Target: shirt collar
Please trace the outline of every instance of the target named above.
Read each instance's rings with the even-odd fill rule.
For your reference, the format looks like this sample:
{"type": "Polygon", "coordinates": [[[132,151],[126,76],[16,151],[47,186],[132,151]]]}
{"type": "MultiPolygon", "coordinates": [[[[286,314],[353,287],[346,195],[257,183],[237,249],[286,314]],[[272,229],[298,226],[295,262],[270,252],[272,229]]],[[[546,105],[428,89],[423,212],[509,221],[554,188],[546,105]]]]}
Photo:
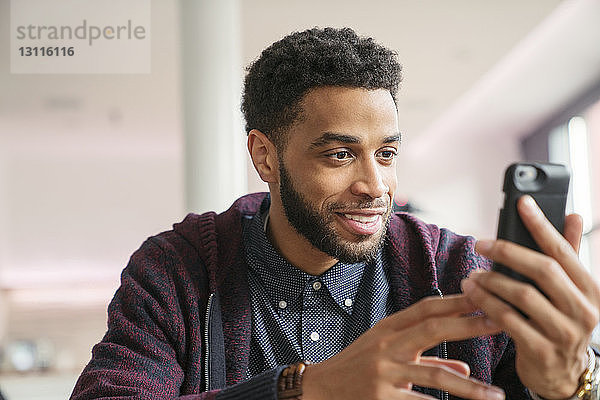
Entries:
{"type": "Polygon", "coordinates": [[[327,288],[335,302],[344,310],[351,310],[351,307],[354,303],[366,265],[364,262],[351,264],[347,263],[337,262],[334,266],[321,275],[320,280],[327,288]]]}
{"type": "Polygon", "coordinates": [[[246,245],[245,249],[245,253],[249,268],[257,274],[260,280],[269,296],[276,305],[280,300],[284,300],[289,303],[297,299],[302,293],[305,284],[309,281],[311,276],[305,273],[292,265],[284,258],[279,253],[272,245],[267,236],[264,229],[265,225],[265,218],[268,214],[268,208],[266,213],[259,212],[253,216],[251,221],[248,222],[247,227],[244,231],[246,245]]]}

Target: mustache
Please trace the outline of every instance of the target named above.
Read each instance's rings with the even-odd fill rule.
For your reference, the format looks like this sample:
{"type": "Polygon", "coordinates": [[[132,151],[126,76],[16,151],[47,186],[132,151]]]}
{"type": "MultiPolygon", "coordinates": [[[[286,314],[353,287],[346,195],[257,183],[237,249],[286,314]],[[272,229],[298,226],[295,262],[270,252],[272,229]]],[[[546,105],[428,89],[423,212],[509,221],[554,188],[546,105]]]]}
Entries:
{"type": "Polygon", "coordinates": [[[348,209],[361,209],[384,208],[389,209],[391,206],[391,202],[389,201],[389,197],[386,198],[380,198],[363,202],[341,203],[334,203],[329,205],[329,211],[332,211],[348,209]]]}

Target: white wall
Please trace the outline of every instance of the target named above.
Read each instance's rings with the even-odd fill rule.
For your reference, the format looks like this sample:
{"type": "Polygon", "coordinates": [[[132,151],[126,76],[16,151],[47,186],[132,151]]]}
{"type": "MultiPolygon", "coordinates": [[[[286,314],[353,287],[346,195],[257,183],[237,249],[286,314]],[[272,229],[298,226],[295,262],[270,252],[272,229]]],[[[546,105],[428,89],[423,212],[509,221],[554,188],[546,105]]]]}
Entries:
{"type": "Polygon", "coordinates": [[[421,210],[417,215],[426,221],[441,226],[450,228],[458,233],[483,238],[494,238],[496,234],[498,212],[502,205],[502,186],[504,169],[509,161],[521,159],[520,148],[517,140],[507,140],[502,137],[455,137],[440,137],[432,146],[421,151],[412,151],[409,145],[401,154],[398,171],[399,177],[399,189],[407,193],[407,198],[421,210]]]}

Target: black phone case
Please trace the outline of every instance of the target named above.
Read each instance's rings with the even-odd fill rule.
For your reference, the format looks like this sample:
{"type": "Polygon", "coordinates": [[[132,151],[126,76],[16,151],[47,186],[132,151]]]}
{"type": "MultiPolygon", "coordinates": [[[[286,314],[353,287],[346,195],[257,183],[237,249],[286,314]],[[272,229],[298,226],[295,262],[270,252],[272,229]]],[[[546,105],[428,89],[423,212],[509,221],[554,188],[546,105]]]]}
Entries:
{"type": "MultiPolygon", "coordinates": [[[[529,162],[511,164],[506,170],[503,188],[505,194],[504,205],[500,212],[497,239],[508,240],[537,251],[541,251],[536,243],[520,219],[517,209],[517,200],[522,196],[527,194],[533,197],[547,218],[562,235],[564,230],[565,210],[570,177],[570,173],[564,165],[557,164],[529,162]],[[537,174],[535,181],[529,182],[523,182],[522,176],[523,166],[536,168],[537,174]]],[[[533,281],[509,268],[498,263],[494,263],[492,269],[518,280],[537,286],[533,281]]]]}

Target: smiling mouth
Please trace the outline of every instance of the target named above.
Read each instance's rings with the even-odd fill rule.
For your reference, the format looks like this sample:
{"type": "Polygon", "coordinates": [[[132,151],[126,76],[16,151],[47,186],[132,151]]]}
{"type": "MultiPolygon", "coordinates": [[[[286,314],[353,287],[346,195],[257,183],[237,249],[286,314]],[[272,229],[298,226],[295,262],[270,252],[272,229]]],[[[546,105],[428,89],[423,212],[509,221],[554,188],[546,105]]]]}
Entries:
{"type": "Polygon", "coordinates": [[[364,224],[375,223],[380,216],[380,214],[368,215],[343,214],[342,214],[344,217],[364,224]]]}
{"type": "Polygon", "coordinates": [[[384,212],[377,210],[366,211],[353,213],[347,213],[339,212],[335,214],[345,230],[346,230],[355,235],[362,236],[366,236],[375,234],[381,230],[383,223],[383,218],[384,212]]]}

